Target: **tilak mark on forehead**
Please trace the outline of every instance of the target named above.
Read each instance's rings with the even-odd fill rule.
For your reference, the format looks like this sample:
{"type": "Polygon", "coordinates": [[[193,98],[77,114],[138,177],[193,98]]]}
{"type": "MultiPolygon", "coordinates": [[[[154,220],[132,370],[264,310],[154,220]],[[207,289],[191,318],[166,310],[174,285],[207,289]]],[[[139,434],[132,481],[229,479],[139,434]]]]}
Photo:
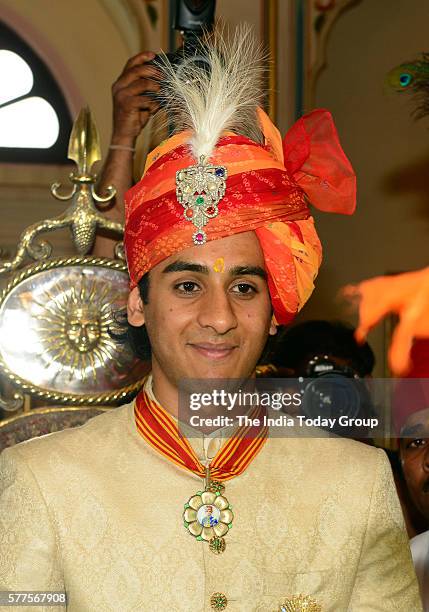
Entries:
{"type": "Polygon", "coordinates": [[[217,258],[214,264],[213,269],[216,272],[223,273],[225,269],[225,265],[224,258],[222,257],[218,258],[217,258]]]}

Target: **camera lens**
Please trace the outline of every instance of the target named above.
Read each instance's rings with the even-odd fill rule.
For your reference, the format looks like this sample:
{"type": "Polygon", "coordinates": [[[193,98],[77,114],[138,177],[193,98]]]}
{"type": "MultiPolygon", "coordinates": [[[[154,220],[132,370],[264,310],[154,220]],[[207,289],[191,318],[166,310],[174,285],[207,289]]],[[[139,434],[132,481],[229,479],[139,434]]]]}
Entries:
{"type": "Polygon", "coordinates": [[[341,416],[346,416],[350,418],[356,418],[360,411],[362,401],[361,394],[357,386],[358,381],[339,375],[328,374],[322,375],[308,383],[303,394],[303,409],[305,414],[311,418],[315,418],[319,416],[323,418],[338,418],[341,416]]]}

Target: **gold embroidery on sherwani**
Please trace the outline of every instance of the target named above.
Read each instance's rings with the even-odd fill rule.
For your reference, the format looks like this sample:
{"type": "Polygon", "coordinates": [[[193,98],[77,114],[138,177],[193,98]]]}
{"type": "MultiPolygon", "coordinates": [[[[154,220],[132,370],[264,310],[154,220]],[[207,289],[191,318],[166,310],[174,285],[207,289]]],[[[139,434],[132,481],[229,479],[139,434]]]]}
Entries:
{"type": "MultiPolygon", "coordinates": [[[[9,448],[0,455],[0,590],[68,591],[67,612],[157,612],[208,612],[211,593],[224,592],[234,612],[266,612],[277,609],[289,594],[307,593],[321,605],[323,612],[421,612],[422,608],[401,513],[386,453],[346,439],[268,439],[263,450],[242,475],[228,482],[228,493],[234,500],[236,518],[227,552],[220,558],[197,546],[181,526],[179,508],[190,479],[199,484],[196,476],[175,467],[145,443],[136,430],[132,404],[114,409],[87,422],[84,426],[55,433],[9,448]]],[[[62,612],[48,607],[45,612],[62,612]]]]}

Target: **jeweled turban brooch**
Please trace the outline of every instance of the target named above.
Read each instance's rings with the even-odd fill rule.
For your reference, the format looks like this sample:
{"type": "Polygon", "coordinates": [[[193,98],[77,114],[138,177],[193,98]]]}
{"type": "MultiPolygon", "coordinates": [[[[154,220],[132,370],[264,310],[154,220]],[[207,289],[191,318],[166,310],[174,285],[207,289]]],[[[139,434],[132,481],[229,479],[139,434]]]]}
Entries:
{"type": "Polygon", "coordinates": [[[207,239],[206,233],[203,229],[209,220],[217,216],[219,212],[218,208],[218,204],[225,194],[227,173],[227,169],[223,166],[217,166],[206,163],[204,156],[201,156],[198,164],[190,166],[176,172],[176,193],[178,201],[183,206],[185,219],[193,223],[196,229],[193,235],[193,240],[196,245],[201,245],[205,243],[207,239]]]}

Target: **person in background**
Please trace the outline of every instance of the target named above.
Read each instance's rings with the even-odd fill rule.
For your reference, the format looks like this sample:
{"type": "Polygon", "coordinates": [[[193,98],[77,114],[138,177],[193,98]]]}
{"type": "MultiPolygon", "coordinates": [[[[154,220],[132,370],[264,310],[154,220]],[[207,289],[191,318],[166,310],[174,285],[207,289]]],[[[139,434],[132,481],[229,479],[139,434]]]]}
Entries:
{"type": "MultiPolygon", "coordinates": [[[[159,105],[154,96],[159,90],[160,71],[150,63],[155,57],[155,52],[145,51],[130,58],[119,76],[112,86],[113,118],[111,139],[107,156],[100,174],[99,183],[99,190],[102,194],[110,184],[116,188],[116,195],[111,206],[107,210],[103,207],[103,213],[110,219],[123,223],[125,215],[124,210],[124,193],[133,185],[133,165],[136,143],[138,137],[147,124],[150,118],[158,110],[159,105]]],[[[115,242],[107,236],[97,236],[93,251],[94,255],[101,257],[112,257],[115,242]]]]}
{"type": "Polygon", "coordinates": [[[307,376],[309,364],[315,357],[328,357],[337,368],[347,368],[352,370],[361,378],[371,376],[375,363],[374,353],[367,342],[359,346],[354,337],[354,328],[340,321],[310,320],[284,329],[274,347],[271,362],[281,370],[286,369],[292,377],[307,376]]]}
{"type": "Polygon", "coordinates": [[[362,379],[371,376],[375,363],[374,353],[368,343],[359,346],[354,337],[354,329],[341,321],[311,320],[285,328],[274,345],[271,355],[271,361],[276,371],[273,375],[294,378],[304,377],[305,392],[301,409],[295,409],[295,415],[303,413],[310,417],[320,414],[321,417],[334,418],[337,424],[329,431],[338,435],[349,437],[367,443],[373,444],[372,431],[365,425],[358,425],[345,428],[339,424],[338,418],[343,415],[360,419],[369,419],[377,416],[367,385],[362,379]]]}
{"type": "MultiPolygon", "coordinates": [[[[394,426],[399,435],[399,451],[400,467],[402,475],[402,486],[398,487],[398,492],[403,510],[408,532],[411,539],[410,544],[425,610],[429,612],[429,378],[416,378],[400,379],[396,384],[393,401],[393,408],[394,426]]],[[[429,343],[423,348],[419,347],[417,353],[429,350],[429,343]]],[[[419,370],[423,367],[421,361],[415,369],[419,370]]]]}

